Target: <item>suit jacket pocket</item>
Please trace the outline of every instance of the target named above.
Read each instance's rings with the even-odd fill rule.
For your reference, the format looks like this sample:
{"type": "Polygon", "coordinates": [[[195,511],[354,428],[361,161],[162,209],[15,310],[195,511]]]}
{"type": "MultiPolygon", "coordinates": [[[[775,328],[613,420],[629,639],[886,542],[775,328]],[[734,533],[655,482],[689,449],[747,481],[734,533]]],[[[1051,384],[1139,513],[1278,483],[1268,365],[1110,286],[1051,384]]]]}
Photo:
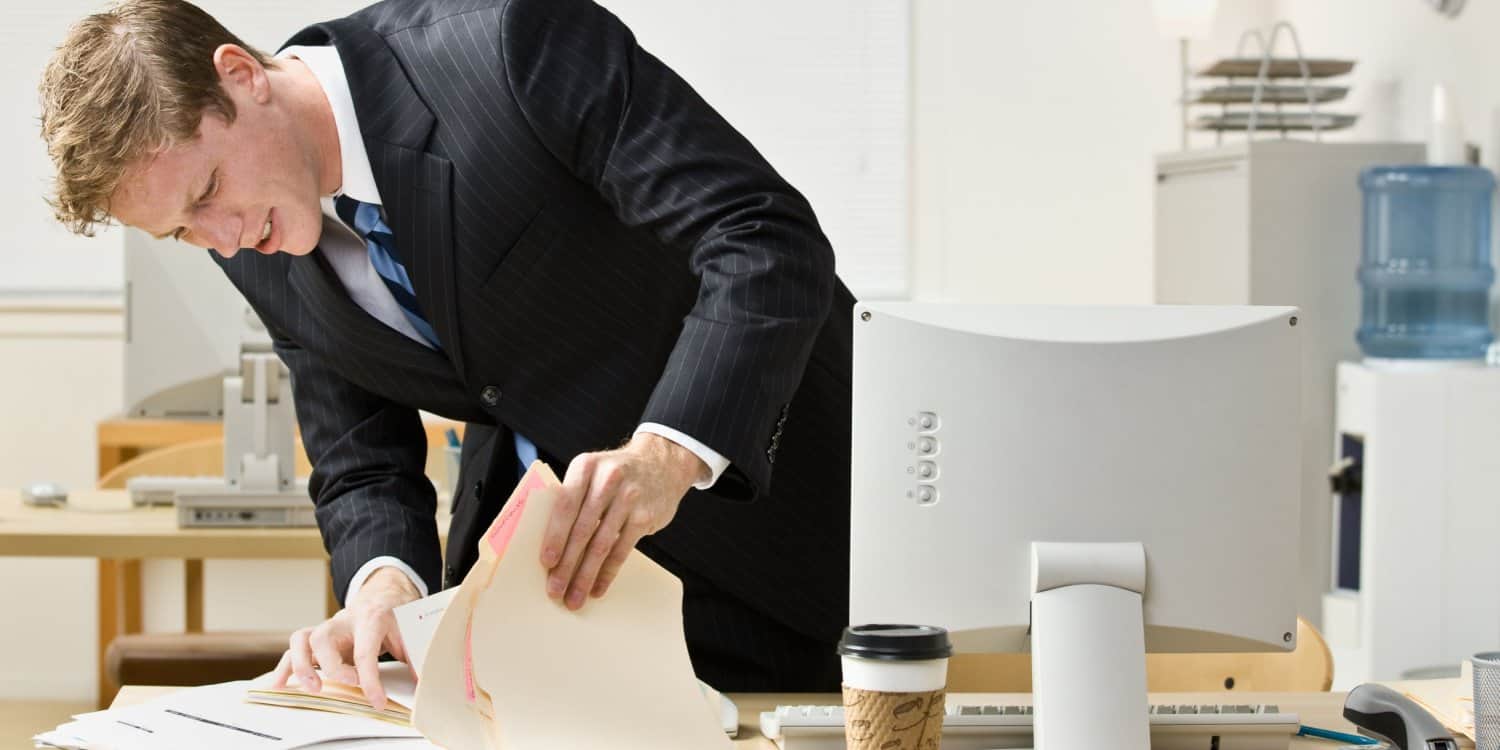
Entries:
{"type": "Polygon", "coordinates": [[[552,244],[556,236],[557,225],[549,211],[544,207],[539,209],[529,220],[509,249],[500,256],[495,265],[484,276],[481,286],[486,288],[505,278],[523,275],[552,244]]]}

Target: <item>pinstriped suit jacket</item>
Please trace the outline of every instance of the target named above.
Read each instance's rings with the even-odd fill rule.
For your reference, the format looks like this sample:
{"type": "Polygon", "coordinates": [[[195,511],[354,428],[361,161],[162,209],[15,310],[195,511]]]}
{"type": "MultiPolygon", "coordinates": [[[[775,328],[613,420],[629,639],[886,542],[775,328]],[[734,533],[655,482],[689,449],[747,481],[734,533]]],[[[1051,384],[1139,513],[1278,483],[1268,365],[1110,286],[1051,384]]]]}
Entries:
{"type": "Polygon", "coordinates": [[[833,253],[806,200],[676,74],[642,49],[618,19],[588,0],[388,0],[346,18],[308,27],[287,43],[338,47],[398,255],[443,346],[432,352],[377,322],[353,304],[319,252],[302,257],[245,253],[218,262],[267,323],[291,372],[304,440],[314,465],[311,489],[339,593],[359,566],[377,555],[395,555],[413,566],[433,590],[460,577],[472,563],[477,539],[514,484],[513,455],[498,435],[511,428],[529,437],[560,471],[575,454],[619,446],[643,420],[675,427],[727,456],[733,464],[711,492],[690,491],[673,523],[640,546],[670,569],[689,569],[804,634],[833,642],[847,619],[851,295],[835,275],[833,253]],[[418,408],[470,422],[446,568],[441,565],[418,408]]]}

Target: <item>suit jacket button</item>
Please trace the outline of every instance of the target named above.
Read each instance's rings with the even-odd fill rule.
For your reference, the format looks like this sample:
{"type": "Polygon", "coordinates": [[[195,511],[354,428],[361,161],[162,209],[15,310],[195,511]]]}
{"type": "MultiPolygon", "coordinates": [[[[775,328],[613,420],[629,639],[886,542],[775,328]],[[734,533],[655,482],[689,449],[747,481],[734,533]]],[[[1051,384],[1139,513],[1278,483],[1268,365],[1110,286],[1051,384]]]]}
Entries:
{"type": "Polygon", "coordinates": [[[492,407],[496,406],[499,402],[501,397],[501,392],[499,388],[493,385],[487,385],[481,390],[480,399],[485,406],[492,407]]]}
{"type": "Polygon", "coordinates": [[[445,577],[447,585],[453,585],[456,576],[456,572],[453,566],[449,565],[445,567],[445,577]]]}
{"type": "Polygon", "coordinates": [[[482,479],[475,482],[473,489],[473,493],[475,500],[482,500],[484,483],[482,479]]]}

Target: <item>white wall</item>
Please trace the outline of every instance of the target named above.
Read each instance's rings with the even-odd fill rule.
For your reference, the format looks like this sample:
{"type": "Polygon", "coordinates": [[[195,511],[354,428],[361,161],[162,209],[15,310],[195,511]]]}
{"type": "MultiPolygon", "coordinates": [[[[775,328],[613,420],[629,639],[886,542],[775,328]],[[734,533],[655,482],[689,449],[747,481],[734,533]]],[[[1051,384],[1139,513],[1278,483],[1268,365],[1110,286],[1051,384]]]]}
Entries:
{"type": "Polygon", "coordinates": [[[1357,68],[1347,80],[1353,85],[1349,99],[1338,108],[1362,115],[1358,124],[1342,137],[1365,141],[1384,140],[1421,141],[1427,139],[1432,85],[1442,82],[1453,92],[1470,140],[1480,145],[1487,152],[1485,162],[1492,164],[1500,143],[1494,143],[1492,123],[1500,104],[1500,44],[1496,44],[1496,29],[1500,29],[1500,5],[1470,1],[1456,20],[1439,15],[1421,0],[1276,0],[1275,14],[1295,25],[1310,52],[1319,56],[1349,57],[1357,60],[1357,68]]]}
{"type": "MultiPolygon", "coordinates": [[[[1153,153],[1179,148],[1177,42],[1160,38],[1148,0],[983,2],[979,0],[922,0],[915,5],[915,196],[914,290],[920,299],[974,302],[1051,303],[1143,303],[1151,301],[1153,153]]],[[[1240,30],[1269,21],[1269,3],[1252,0],[1222,0],[1213,39],[1193,45],[1191,58],[1199,63],[1232,50],[1240,30]]]]}
{"type": "MultiPolygon", "coordinates": [[[[122,342],[118,303],[108,299],[60,300],[4,300],[0,303],[0,386],[0,415],[4,415],[4,429],[0,431],[0,487],[17,487],[30,481],[58,481],[69,487],[91,487],[97,456],[92,425],[119,406],[122,342]]],[[[0,618],[0,643],[10,644],[0,674],[0,697],[89,699],[96,670],[93,645],[97,627],[95,566],[92,560],[0,557],[0,591],[4,591],[6,617],[0,618]]]]}
{"type": "Polygon", "coordinates": [[[0,25],[0,96],[12,105],[0,110],[0,141],[8,144],[7,178],[0,181],[0,225],[6,226],[6,250],[0,253],[0,290],[118,290],[121,286],[121,234],[108,231],[94,241],[71,235],[56,222],[41,195],[51,192],[52,169],[40,136],[37,89],[42,71],[54,47],[61,41],[70,23],[101,6],[88,0],[56,0],[44,3],[18,3],[6,8],[6,22],[0,25]]]}
{"type": "MultiPolygon", "coordinates": [[[[1467,141],[1480,146],[1483,163],[1493,170],[1500,169],[1500,44],[1496,44],[1496,29],[1500,29],[1500,5],[1470,1],[1456,20],[1441,16],[1419,0],[1276,0],[1276,16],[1291,21],[1316,55],[1347,57],[1357,60],[1348,101],[1339,108],[1361,115],[1355,127],[1335,138],[1365,141],[1424,141],[1428,138],[1433,85],[1446,85],[1461,117],[1467,141]]],[[[1491,326],[1500,331],[1500,284],[1492,289],[1491,326]]],[[[1500,264],[1500,232],[1496,232],[1492,259],[1500,264]]]]}
{"type": "Polygon", "coordinates": [[[643,47],[667,62],[760,150],[775,168],[808,198],[833,246],[842,279],[861,297],[903,297],[909,294],[909,71],[909,6],[921,0],[761,0],[752,4],[733,0],[601,0],[630,26],[643,47]]]}

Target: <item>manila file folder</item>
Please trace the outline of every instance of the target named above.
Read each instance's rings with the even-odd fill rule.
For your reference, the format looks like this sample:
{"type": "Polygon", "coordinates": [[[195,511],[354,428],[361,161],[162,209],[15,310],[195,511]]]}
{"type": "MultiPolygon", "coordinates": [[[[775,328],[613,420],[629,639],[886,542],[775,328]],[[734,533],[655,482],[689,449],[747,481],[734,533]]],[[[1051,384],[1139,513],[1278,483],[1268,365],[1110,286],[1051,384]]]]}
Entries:
{"type": "Polygon", "coordinates": [[[632,551],[608,593],[574,613],[545,596],[546,571],[540,563],[540,549],[547,521],[561,489],[558,479],[544,463],[534,463],[480,542],[479,556],[433,631],[417,686],[411,722],[427,739],[448,750],[547,750],[553,748],[607,747],[616,750],[701,750],[731,747],[714,713],[705,702],[688,657],[682,622],[682,586],[678,579],[639,552],[632,551]]]}

